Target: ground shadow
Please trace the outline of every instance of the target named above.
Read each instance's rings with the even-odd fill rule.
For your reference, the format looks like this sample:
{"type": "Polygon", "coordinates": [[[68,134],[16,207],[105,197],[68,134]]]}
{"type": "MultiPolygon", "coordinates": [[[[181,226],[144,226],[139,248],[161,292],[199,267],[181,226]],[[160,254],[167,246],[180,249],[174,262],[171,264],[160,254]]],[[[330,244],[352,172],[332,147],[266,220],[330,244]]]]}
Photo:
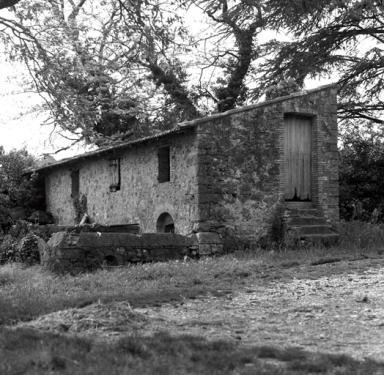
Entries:
{"type": "Polygon", "coordinates": [[[111,375],[118,374],[239,374],[245,375],[254,374],[322,374],[336,373],[342,375],[384,373],[384,363],[369,360],[359,361],[346,355],[342,355],[310,352],[295,347],[281,348],[270,346],[246,346],[232,342],[222,341],[207,341],[205,338],[185,335],[171,336],[166,333],[159,333],[149,337],[132,334],[113,342],[97,341],[64,334],[57,334],[24,328],[14,329],[2,328],[0,332],[0,373],[4,375],[27,374],[107,374],[111,375]]]}

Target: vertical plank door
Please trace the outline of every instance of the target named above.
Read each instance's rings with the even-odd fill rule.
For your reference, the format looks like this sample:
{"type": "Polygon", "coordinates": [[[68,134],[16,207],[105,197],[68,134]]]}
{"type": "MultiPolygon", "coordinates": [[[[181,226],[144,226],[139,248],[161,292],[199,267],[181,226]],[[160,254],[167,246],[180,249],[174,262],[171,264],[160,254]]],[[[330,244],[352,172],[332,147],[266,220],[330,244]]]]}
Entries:
{"type": "Polygon", "coordinates": [[[284,145],[285,167],[285,179],[286,183],[285,190],[285,200],[298,201],[311,201],[311,150],[312,126],[311,119],[300,116],[290,115],[285,117],[285,136],[284,145]]]}

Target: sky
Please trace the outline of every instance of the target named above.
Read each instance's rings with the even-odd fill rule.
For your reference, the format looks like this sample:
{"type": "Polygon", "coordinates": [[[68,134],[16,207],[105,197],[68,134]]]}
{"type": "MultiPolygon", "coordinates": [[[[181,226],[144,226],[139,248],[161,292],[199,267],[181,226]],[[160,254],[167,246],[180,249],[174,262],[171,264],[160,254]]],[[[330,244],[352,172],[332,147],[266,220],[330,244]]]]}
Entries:
{"type": "MultiPolygon", "coordinates": [[[[22,65],[16,62],[12,63],[6,61],[4,51],[0,51],[0,144],[6,150],[26,148],[31,153],[36,156],[41,156],[44,154],[52,154],[56,159],[60,159],[82,153],[88,150],[84,145],[78,145],[54,155],[53,153],[57,150],[68,145],[69,141],[64,138],[54,130],[52,125],[44,125],[49,114],[33,111],[33,107],[42,103],[43,99],[36,93],[26,91],[26,86],[27,76],[22,65]]],[[[321,80],[307,80],[305,88],[309,89],[324,84],[330,83],[332,79],[323,79],[321,80]]],[[[258,40],[264,41],[276,37],[276,33],[265,32],[258,36],[258,40]]],[[[203,26],[195,23],[195,27],[200,28],[203,26]]]]}
{"type": "MultiPolygon", "coordinates": [[[[67,140],[61,136],[54,130],[52,125],[44,125],[47,119],[47,114],[34,111],[33,107],[43,103],[43,99],[37,93],[26,91],[26,87],[23,83],[23,65],[16,63],[10,63],[0,59],[0,144],[6,150],[26,148],[31,153],[37,156],[47,153],[52,153],[68,144],[67,140]]],[[[68,151],[64,151],[53,157],[58,159],[68,157],[86,151],[86,148],[82,146],[77,146],[68,151]]]]}

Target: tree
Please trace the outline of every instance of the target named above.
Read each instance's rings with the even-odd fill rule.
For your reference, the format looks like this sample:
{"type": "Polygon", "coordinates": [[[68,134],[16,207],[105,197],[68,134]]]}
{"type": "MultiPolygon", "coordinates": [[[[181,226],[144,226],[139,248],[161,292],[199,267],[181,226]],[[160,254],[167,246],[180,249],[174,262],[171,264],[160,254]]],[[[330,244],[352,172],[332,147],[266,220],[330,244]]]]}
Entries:
{"type": "Polygon", "coordinates": [[[384,144],[382,134],[373,127],[363,130],[355,128],[344,135],[343,143],[340,153],[340,212],[342,217],[348,220],[354,218],[366,220],[370,220],[375,209],[378,215],[379,220],[384,220],[384,200],[383,196],[384,184],[384,144]]]}
{"type": "Polygon", "coordinates": [[[125,83],[131,76],[115,78],[113,74],[118,73],[118,65],[113,66],[116,55],[112,52],[111,33],[117,11],[116,6],[105,6],[88,13],[83,8],[87,0],[81,0],[77,3],[71,2],[37,0],[33,2],[21,2],[19,7],[13,12],[14,19],[0,18],[0,23],[5,26],[2,36],[4,42],[9,48],[9,58],[23,60],[32,78],[32,87],[40,93],[46,102],[43,109],[48,110],[56,126],[73,134],[72,141],[84,140],[89,143],[99,144],[101,139],[116,136],[122,138],[132,133],[132,127],[136,124],[135,107],[135,97],[126,92],[130,89],[125,83]],[[98,12],[105,13],[107,17],[100,19],[98,12]],[[95,25],[94,29],[89,29],[88,24],[95,25]]]}
{"type": "Polygon", "coordinates": [[[20,150],[12,150],[8,153],[0,146],[0,223],[6,224],[11,210],[17,207],[22,207],[27,215],[36,210],[44,208],[44,203],[43,190],[38,176],[34,174],[26,175],[25,170],[36,166],[36,159],[24,149],[20,150]]]}
{"type": "Polygon", "coordinates": [[[264,87],[292,77],[301,87],[306,77],[337,75],[340,89],[339,117],[344,120],[369,120],[380,124],[384,123],[383,111],[384,107],[383,95],[384,91],[384,82],[383,78],[384,68],[383,44],[384,40],[384,3],[380,0],[358,0],[354,1],[344,0],[300,0],[290,1],[270,0],[269,4],[271,12],[268,18],[268,27],[292,34],[292,41],[285,42],[273,41],[266,46],[268,51],[273,53],[272,57],[268,58],[263,67],[264,74],[263,83],[264,87]]]}
{"type": "Polygon", "coordinates": [[[10,7],[15,5],[21,0],[0,0],[0,9],[2,9],[10,7]]]}
{"type": "Polygon", "coordinates": [[[71,0],[35,0],[20,2],[14,13],[14,19],[0,17],[2,38],[8,49],[10,57],[24,61],[33,80],[33,86],[46,100],[45,106],[57,126],[72,133],[74,142],[80,139],[101,145],[107,141],[118,141],[128,136],[142,134],[215,111],[225,111],[245,102],[248,96],[247,78],[252,70],[252,63],[258,56],[256,37],[265,25],[263,1],[193,0],[176,2],[155,0],[125,0],[113,1],[79,0],[75,2],[71,0]],[[193,8],[206,18],[207,29],[201,34],[193,33],[185,20],[193,8]]]}

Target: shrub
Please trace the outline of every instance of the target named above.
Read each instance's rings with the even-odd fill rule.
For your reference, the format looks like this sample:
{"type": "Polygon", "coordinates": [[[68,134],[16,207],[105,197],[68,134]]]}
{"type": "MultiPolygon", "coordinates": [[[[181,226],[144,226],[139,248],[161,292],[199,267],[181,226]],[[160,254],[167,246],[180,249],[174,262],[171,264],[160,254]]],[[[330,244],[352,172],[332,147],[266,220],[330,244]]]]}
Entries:
{"type": "Polygon", "coordinates": [[[0,264],[3,264],[7,262],[13,262],[17,261],[17,241],[10,235],[6,235],[0,245],[0,264]]]}
{"type": "Polygon", "coordinates": [[[16,260],[29,265],[35,264],[40,262],[40,255],[38,247],[38,237],[32,233],[28,233],[24,238],[23,237],[17,247],[16,260]]]}
{"type": "Polygon", "coordinates": [[[377,133],[374,129],[368,127],[364,132],[354,129],[344,135],[342,147],[340,151],[339,177],[340,185],[340,213],[342,218],[346,220],[356,220],[379,222],[384,221],[384,200],[383,196],[384,182],[384,141],[381,133],[377,133]]]}
{"type": "Polygon", "coordinates": [[[35,264],[40,262],[39,241],[39,237],[30,232],[27,233],[22,232],[15,230],[18,235],[24,233],[23,236],[17,237],[13,236],[10,234],[6,235],[0,245],[0,264],[3,264],[7,262],[20,262],[29,265],[35,264]]]}
{"type": "Polygon", "coordinates": [[[360,221],[353,221],[349,222],[341,222],[339,226],[340,240],[340,247],[347,249],[358,249],[362,250],[375,249],[380,249],[384,247],[384,224],[373,224],[360,221]]]}

